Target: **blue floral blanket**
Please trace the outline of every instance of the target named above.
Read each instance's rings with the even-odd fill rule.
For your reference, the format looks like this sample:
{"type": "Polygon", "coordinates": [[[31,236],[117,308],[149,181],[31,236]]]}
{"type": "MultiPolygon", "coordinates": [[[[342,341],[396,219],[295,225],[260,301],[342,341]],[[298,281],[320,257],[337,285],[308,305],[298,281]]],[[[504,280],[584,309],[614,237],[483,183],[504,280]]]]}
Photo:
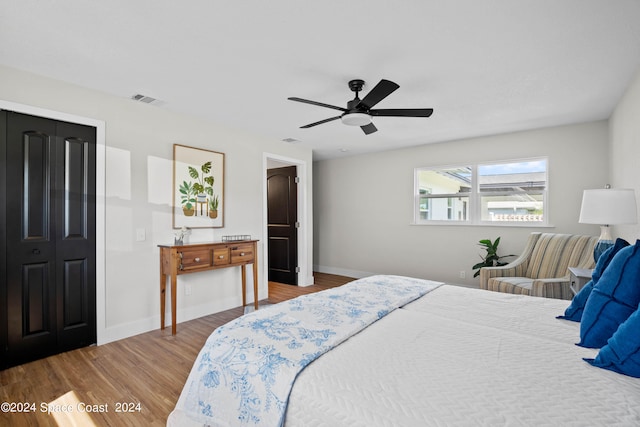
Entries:
{"type": "Polygon", "coordinates": [[[208,339],[195,362],[179,401],[180,409],[194,421],[213,426],[278,426],[282,425],[291,388],[298,373],[315,359],[392,311],[416,299],[438,287],[442,283],[397,276],[373,276],[346,284],[340,287],[300,297],[250,313],[216,329],[208,339]]]}

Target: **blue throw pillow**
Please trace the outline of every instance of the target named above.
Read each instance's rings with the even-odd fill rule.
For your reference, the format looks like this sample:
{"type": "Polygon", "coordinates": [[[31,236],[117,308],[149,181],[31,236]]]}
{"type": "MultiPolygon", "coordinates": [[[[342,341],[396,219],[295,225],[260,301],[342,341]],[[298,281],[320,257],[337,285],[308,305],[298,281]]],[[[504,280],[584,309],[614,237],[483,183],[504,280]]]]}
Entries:
{"type": "Polygon", "coordinates": [[[610,370],[633,377],[640,378],[640,308],[638,308],[618,329],[608,341],[607,345],[602,347],[595,359],[583,359],[594,366],[610,370]]]}
{"type": "Polygon", "coordinates": [[[637,240],[635,245],[623,248],[614,256],[609,265],[604,271],[599,281],[593,288],[585,306],[581,321],[580,334],[581,341],[578,345],[590,348],[598,348],[603,347],[618,328],[631,314],[635,312],[640,302],[640,240],[637,240]]]}
{"type": "Polygon", "coordinates": [[[592,290],[599,280],[602,274],[613,258],[619,250],[630,245],[625,239],[618,238],[613,246],[609,248],[599,257],[592,275],[592,279],[575,295],[571,303],[567,308],[563,316],[557,316],[557,318],[578,322],[581,320],[585,305],[592,290]]]}

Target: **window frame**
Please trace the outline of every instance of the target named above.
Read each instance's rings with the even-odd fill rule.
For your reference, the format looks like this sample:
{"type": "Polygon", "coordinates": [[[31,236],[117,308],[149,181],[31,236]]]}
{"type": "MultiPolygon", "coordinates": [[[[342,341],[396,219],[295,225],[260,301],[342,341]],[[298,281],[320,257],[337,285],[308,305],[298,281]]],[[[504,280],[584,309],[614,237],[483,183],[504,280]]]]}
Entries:
{"type": "MultiPolygon", "coordinates": [[[[542,156],[530,158],[509,159],[494,161],[468,162],[451,165],[445,165],[418,167],[414,169],[414,187],[413,224],[418,225],[485,225],[507,227],[550,227],[549,214],[549,158],[542,156]],[[420,213],[420,200],[425,197],[425,193],[420,194],[420,172],[427,171],[440,171],[450,169],[461,169],[468,167],[471,171],[470,192],[463,197],[468,197],[468,204],[466,212],[467,218],[459,219],[455,218],[444,220],[422,219],[420,213]],[[544,174],[544,187],[538,191],[513,191],[501,190],[480,192],[479,168],[489,166],[496,166],[530,162],[544,162],[545,167],[544,174]],[[510,196],[523,193],[527,194],[538,193],[542,199],[543,213],[541,221],[482,220],[482,198],[493,195],[504,196],[510,196]]],[[[461,197],[459,192],[455,194],[440,194],[429,196],[427,203],[431,205],[431,199],[461,197]]]]}

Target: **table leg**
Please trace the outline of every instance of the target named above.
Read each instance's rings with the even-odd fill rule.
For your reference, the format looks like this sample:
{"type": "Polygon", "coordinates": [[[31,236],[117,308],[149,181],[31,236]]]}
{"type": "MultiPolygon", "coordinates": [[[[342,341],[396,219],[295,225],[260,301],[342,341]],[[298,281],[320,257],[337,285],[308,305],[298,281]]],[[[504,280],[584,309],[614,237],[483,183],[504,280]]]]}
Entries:
{"type": "Polygon", "coordinates": [[[174,272],[171,275],[171,304],[172,326],[172,335],[176,335],[176,324],[177,302],[177,276],[174,272]]]}
{"type": "Polygon", "coordinates": [[[254,299],[254,307],[256,311],[258,308],[258,280],[257,267],[257,263],[255,262],[252,264],[253,276],[254,299]]]}
{"type": "Polygon", "coordinates": [[[241,267],[242,285],[242,302],[244,308],[246,305],[246,265],[243,264],[241,267]]]}
{"type": "Polygon", "coordinates": [[[166,275],[161,273],[160,276],[160,314],[161,330],[165,330],[165,321],[166,299],[166,275]]]}

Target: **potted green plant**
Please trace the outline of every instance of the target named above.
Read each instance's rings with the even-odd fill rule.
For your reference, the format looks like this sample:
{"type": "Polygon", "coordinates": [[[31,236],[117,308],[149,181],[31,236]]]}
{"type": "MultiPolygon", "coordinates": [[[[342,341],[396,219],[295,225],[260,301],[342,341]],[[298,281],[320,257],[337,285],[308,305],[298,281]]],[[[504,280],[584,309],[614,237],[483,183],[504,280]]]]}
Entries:
{"type": "Polygon", "coordinates": [[[217,218],[218,214],[219,198],[217,194],[210,199],[209,200],[209,217],[213,219],[217,218]]]}
{"type": "Polygon", "coordinates": [[[196,194],[194,186],[191,182],[182,181],[184,182],[179,186],[179,192],[181,196],[181,203],[184,215],[187,216],[193,216],[195,212],[196,194]]]}
{"type": "Polygon", "coordinates": [[[193,185],[194,191],[197,197],[198,202],[205,203],[207,195],[212,196],[213,192],[214,177],[210,174],[212,165],[211,161],[205,162],[207,163],[202,164],[199,171],[194,167],[188,165],[189,176],[197,181],[193,185]]]}
{"type": "Polygon", "coordinates": [[[475,264],[471,269],[477,270],[473,277],[479,276],[481,267],[487,267],[500,266],[508,264],[508,262],[501,261],[501,259],[515,256],[517,255],[509,255],[499,256],[497,252],[500,241],[500,236],[493,242],[489,239],[484,239],[479,241],[478,245],[482,247],[486,250],[486,254],[483,256],[481,255],[482,262],[475,264]]]}

